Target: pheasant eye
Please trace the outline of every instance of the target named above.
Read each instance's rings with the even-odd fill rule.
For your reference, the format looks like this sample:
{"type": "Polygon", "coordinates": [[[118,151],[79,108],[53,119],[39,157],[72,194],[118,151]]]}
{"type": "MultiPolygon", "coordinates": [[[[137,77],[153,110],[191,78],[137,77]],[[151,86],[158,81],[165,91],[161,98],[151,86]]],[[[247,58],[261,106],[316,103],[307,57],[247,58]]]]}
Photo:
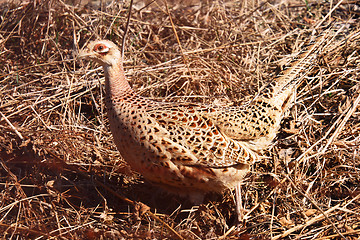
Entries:
{"type": "Polygon", "coordinates": [[[99,53],[104,54],[108,52],[109,50],[110,49],[106,46],[102,44],[98,44],[94,46],[94,51],[99,53]]]}

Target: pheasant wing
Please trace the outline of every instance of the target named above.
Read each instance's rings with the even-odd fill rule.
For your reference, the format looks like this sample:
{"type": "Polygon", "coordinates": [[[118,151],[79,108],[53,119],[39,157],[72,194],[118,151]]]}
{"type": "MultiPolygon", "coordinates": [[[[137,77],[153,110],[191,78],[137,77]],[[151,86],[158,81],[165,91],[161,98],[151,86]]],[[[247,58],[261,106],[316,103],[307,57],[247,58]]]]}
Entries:
{"type": "Polygon", "coordinates": [[[148,117],[155,120],[164,131],[171,144],[169,143],[169,148],[179,148],[184,149],[196,158],[188,158],[183,154],[176,155],[176,151],[168,151],[174,153],[172,157],[172,161],[178,161],[185,165],[194,165],[218,168],[233,166],[240,164],[248,164],[254,160],[255,154],[249,148],[248,144],[231,138],[219,127],[215,119],[209,115],[205,114],[205,110],[195,105],[172,105],[154,108],[147,111],[148,117]]]}

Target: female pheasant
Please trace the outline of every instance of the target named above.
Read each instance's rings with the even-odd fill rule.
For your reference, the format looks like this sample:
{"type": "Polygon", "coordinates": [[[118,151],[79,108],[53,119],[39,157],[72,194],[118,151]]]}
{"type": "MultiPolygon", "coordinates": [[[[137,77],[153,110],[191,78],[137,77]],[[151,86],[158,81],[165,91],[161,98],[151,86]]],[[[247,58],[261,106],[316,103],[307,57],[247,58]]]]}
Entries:
{"type": "Polygon", "coordinates": [[[324,43],[323,38],[317,38],[293,63],[291,67],[284,72],[282,76],[275,79],[274,83],[267,88],[249,104],[239,107],[206,107],[194,104],[168,103],[160,103],[142,97],[135,93],[125,78],[121,54],[118,48],[113,42],[106,40],[93,41],[86,45],[80,53],[80,57],[91,59],[103,66],[105,77],[106,103],[111,131],[116,145],[122,156],[134,170],[140,173],[147,179],[173,192],[189,195],[195,198],[207,192],[222,192],[227,189],[234,189],[249,170],[250,165],[257,159],[259,150],[265,149],[275,137],[284,113],[293,101],[293,89],[305,70],[309,70],[321,47],[324,43]]]}

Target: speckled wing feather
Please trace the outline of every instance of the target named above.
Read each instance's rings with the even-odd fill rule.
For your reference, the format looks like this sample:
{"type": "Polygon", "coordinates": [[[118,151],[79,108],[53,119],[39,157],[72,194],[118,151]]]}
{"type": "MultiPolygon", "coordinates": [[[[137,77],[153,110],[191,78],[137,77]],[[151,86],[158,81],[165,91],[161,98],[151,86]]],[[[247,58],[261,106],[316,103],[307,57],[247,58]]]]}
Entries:
{"type": "Polygon", "coordinates": [[[262,149],[275,137],[277,128],[280,124],[282,111],[275,106],[274,106],[266,99],[257,99],[256,102],[238,107],[221,108],[216,111],[210,112],[207,113],[207,117],[213,120],[218,128],[223,134],[232,139],[247,144],[249,148],[256,151],[262,149]]]}
{"type": "MultiPolygon", "coordinates": [[[[248,152],[248,146],[244,143],[235,140],[231,138],[219,128],[216,120],[206,116],[205,112],[216,111],[214,108],[204,108],[191,104],[193,105],[184,105],[164,106],[153,108],[147,110],[148,117],[155,120],[166,132],[170,140],[174,143],[181,146],[191,152],[196,159],[195,161],[179,161],[186,166],[195,165],[218,168],[233,166],[240,164],[251,164],[255,158],[250,150],[248,152]]],[[[172,161],[177,161],[175,155],[172,161]]]]}

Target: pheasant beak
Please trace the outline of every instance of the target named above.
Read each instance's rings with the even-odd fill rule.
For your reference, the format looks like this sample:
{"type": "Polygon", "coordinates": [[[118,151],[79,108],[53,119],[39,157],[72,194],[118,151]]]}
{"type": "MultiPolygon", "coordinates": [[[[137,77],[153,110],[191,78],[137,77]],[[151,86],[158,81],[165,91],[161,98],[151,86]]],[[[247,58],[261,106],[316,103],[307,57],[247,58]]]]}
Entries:
{"type": "Polygon", "coordinates": [[[82,49],[81,49],[78,54],[77,58],[80,59],[88,58],[92,56],[94,54],[90,53],[90,52],[88,48],[86,47],[82,49]]]}
{"type": "Polygon", "coordinates": [[[88,47],[85,47],[79,51],[77,58],[79,60],[81,59],[92,60],[100,64],[103,64],[103,61],[99,60],[101,59],[101,56],[97,56],[97,53],[94,52],[89,49],[88,47]]]}

